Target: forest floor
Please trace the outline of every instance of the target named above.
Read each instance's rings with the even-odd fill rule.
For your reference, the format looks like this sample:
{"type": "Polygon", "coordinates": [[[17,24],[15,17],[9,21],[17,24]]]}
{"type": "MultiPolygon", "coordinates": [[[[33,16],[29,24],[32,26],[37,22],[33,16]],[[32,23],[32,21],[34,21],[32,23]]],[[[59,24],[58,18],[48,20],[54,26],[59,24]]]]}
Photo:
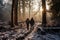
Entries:
{"type": "Polygon", "coordinates": [[[43,27],[41,27],[41,23],[35,23],[35,24],[33,27],[29,26],[29,28],[31,29],[27,30],[25,22],[22,27],[20,25],[15,27],[11,29],[9,29],[10,25],[7,24],[9,23],[4,22],[0,22],[0,28],[1,26],[0,31],[0,40],[5,40],[5,39],[10,40],[14,39],[13,40],[60,40],[60,31],[56,32],[55,32],[52,30],[45,31],[47,30],[43,29],[43,27]],[[23,39],[21,39],[21,38],[22,38],[23,39]]]}

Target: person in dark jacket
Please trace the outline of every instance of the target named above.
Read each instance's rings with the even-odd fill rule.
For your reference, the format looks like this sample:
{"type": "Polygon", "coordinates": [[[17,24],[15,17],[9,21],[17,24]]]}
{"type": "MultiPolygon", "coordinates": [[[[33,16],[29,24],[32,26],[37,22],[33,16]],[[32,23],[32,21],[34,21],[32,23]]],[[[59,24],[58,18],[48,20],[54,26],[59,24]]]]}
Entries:
{"type": "Polygon", "coordinates": [[[29,19],[28,17],[26,21],[27,29],[28,31],[29,29],[29,19]]]}
{"type": "Polygon", "coordinates": [[[34,20],[35,19],[31,18],[30,23],[31,27],[35,24],[34,20]]]}

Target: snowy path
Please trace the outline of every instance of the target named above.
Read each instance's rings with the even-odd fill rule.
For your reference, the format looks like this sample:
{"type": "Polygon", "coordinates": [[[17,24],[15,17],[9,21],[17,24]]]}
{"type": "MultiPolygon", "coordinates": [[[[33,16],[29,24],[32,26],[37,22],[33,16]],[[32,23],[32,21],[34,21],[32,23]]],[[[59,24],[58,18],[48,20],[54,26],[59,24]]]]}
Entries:
{"type": "Polygon", "coordinates": [[[41,31],[42,33],[41,29],[42,31],[41,26],[39,31],[38,28],[34,28],[34,30],[23,40],[60,40],[60,35],[59,37],[60,34],[51,34],[47,32],[46,31],[44,36],[43,34],[42,36],[41,31]]]}
{"type": "MultiPolygon", "coordinates": [[[[24,40],[60,40],[60,34],[51,34],[47,32],[44,32],[47,34],[43,35],[40,33],[45,30],[41,29],[43,28],[38,26],[40,24],[38,23],[37,25],[37,22],[34,26],[34,28],[31,33],[30,33],[26,36],[24,40]],[[40,30],[38,30],[39,27],[40,30]]],[[[21,29],[19,28],[21,27],[17,28],[16,29],[4,32],[0,32],[0,40],[1,40],[4,38],[4,37],[8,39],[9,40],[18,40],[15,38],[19,38],[21,36],[25,36],[23,35],[28,32],[27,29],[23,28],[21,29]],[[2,39],[1,39],[1,38],[2,38],[2,39]]],[[[1,23],[0,27],[1,25],[2,27],[3,23],[6,28],[8,24],[6,23],[5,25],[5,22],[1,22],[0,25],[1,23]]],[[[19,39],[19,40],[20,40],[21,39],[19,39]]]]}
{"type": "MultiPolygon", "coordinates": [[[[21,28],[18,26],[15,27],[17,28],[12,28],[12,30],[7,31],[9,30],[7,30],[3,32],[0,32],[0,40],[3,40],[3,38],[7,38],[7,40],[16,40],[16,38],[18,38],[22,37],[27,33],[30,31],[25,28],[21,28]]],[[[2,26],[4,25],[5,27],[4,23],[3,25],[4,22],[0,23],[3,24],[2,26]]],[[[9,26],[5,26],[7,27],[9,27],[9,26]]],[[[32,31],[32,30],[31,29],[31,31],[32,31]]]]}

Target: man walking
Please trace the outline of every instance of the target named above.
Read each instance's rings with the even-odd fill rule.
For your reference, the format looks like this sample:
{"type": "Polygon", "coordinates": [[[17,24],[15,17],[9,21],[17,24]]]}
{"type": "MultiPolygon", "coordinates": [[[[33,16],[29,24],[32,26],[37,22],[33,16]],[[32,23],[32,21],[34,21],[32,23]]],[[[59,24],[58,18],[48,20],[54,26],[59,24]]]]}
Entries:
{"type": "Polygon", "coordinates": [[[28,31],[29,29],[29,19],[28,17],[26,21],[27,29],[28,31]]]}

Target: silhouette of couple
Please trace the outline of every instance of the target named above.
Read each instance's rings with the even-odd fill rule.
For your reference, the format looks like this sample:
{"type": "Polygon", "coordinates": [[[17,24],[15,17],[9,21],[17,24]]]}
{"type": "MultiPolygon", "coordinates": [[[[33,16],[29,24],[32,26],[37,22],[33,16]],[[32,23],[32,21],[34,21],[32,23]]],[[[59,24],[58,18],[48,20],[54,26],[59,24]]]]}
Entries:
{"type": "Polygon", "coordinates": [[[31,27],[35,24],[34,19],[32,17],[30,21],[28,17],[26,21],[27,29],[28,31],[29,29],[29,25],[30,23],[31,27]]]}

